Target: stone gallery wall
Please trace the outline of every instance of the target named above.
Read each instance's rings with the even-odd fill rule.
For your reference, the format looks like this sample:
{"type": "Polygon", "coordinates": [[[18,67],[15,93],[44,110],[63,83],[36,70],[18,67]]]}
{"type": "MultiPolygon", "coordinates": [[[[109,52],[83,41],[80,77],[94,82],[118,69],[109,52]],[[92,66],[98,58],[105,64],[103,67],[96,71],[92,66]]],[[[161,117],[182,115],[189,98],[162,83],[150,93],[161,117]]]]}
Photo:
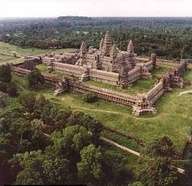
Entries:
{"type": "Polygon", "coordinates": [[[129,84],[133,83],[141,78],[142,72],[141,71],[141,67],[135,67],[133,70],[129,71],[127,77],[129,84]]]}
{"type": "Polygon", "coordinates": [[[55,62],[53,64],[54,69],[57,70],[64,72],[65,75],[73,76],[77,77],[81,77],[84,72],[85,72],[85,68],[81,66],[71,65],[72,64],[67,64],[55,62]]]}
{"type": "Polygon", "coordinates": [[[117,73],[109,72],[101,71],[103,70],[90,69],[89,75],[91,80],[99,81],[110,84],[114,85],[118,85],[119,81],[119,74],[117,73]]]}

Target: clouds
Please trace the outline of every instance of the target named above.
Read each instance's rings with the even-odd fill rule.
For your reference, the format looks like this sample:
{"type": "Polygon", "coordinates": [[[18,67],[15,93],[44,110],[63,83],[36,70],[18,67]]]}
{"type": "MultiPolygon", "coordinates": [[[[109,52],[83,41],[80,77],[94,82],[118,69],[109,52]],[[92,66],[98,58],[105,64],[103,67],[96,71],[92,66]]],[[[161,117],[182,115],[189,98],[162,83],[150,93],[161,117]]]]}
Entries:
{"type": "Polygon", "coordinates": [[[64,15],[87,16],[192,16],[192,0],[0,0],[1,5],[0,10],[0,17],[52,17],[64,15]]]}

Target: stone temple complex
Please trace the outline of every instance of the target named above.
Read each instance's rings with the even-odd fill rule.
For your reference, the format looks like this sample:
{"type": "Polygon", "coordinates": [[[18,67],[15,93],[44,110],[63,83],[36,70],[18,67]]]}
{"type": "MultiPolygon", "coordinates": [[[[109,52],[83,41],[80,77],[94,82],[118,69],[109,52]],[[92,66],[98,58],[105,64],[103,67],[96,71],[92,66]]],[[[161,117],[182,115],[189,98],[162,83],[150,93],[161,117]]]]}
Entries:
{"type": "Polygon", "coordinates": [[[72,75],[81,79],[82,81],[91,80],[99,81],[119,86],[125,87],[131,84],[141,78],[150,78],[150,71],[155,68],[156,64],[156,55],[152,53],[151,57],[147,63],[142,63],[138,61],[134,52],[134,46],[132,40],[128,41],[127,51],[120,51],[117,47],[113,42],[108,30],[105,35],[101,40],[100,44],[99,49],[94,48],[90,47],[88,49],[86,42],[82,42],[79,53],[77,54],[72,54],[68,56],[68,61],[71,61],[71,59],[76,59],[76,63],[74,60],[72,64],[67,62],[67,57],[65,56],[66,59],[63,63],[60,59],[65,57],[61,55],[59,60],[58,56],[44,56],[43,61],[52,66],[56,69],[66,71],[67,74],[72,75]]]}
{"type": "Polygon", "coordinates": [[[154,106],[158,99],[166,92],[171,90],[176,87],[182,88],[184,85],[183,75],[187,69],[187,61],[182,59],[179,63],[175,62],[161,62],[170,67],[169,71],[159,77],[151,89],[144,93],[136,93],[132,95],[127,94],[120,91],[116,91],[87,84],[85,81],[93,80],[110,84],[115,86],[119,86],[125,88],[140,79],[147,79],[152,77],[151,72],[161,64],[157,60],[156,54],[151,54],[149,59],[138,58],[134,51],[134,46],[132,40],[129,41],[127,45],[127,51],[122,51],[116,47],[108,31],[101,40],[99,48],[88,47],[86,42],[82,42],[80,50],[71,53],[49,54],[37,57],[31,56],[26,57],[25,61],[12,67],[14,72],[20,75],[25,75],[31,72],[38,64],[42,63],[48,66],[49,72],[58,71],[62,72],[63,77],[55,77],[45,74],[44,75],[45,81],[53,85],[56,89],[55,94],[61,93],[67,89],[81,94],[92,93],[104,100],[127,106],[131,106],[134,114],[137,116],[147,112],[155,113],[156,111],[154,106]]]}

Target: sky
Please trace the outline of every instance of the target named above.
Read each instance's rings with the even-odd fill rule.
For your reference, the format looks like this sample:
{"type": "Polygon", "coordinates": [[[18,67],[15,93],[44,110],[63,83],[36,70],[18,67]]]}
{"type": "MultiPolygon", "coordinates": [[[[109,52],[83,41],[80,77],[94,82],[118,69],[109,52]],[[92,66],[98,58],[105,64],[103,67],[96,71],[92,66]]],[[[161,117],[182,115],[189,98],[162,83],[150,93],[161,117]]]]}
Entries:
{"type": "Polygon", "coordinates": [[[82,16],[105,17],[103,16],[112,17],[120,16],[125,17],[148,17],[146,16],[155,17],[163,16],[170,17],[192,17],[192,0],[0,0],[0,18],[7,17],[47,17],[70,16],[82,16]]]}

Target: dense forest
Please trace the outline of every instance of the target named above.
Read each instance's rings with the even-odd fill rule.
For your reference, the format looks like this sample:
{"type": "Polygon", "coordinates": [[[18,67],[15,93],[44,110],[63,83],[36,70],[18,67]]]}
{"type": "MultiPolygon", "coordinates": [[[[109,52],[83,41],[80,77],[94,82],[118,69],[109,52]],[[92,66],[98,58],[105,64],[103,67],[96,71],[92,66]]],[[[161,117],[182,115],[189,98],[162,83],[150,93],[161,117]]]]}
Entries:
{"type": "Polygon", "coordinates": [[[166,58],[191,58],[192,54],[192,18],[118,18],[114,17],[108,18],[97,17],[99,18],[83,17],[57,17],[59,18],[19,19],[14,19],[0,20],[0,40],[24,47],[34,47],[46,49],[49,48],[79,48],[81,41],[86,40],[90,46],[98,47],[101,38],[106,30],[110,31],[115,43],[117,44],[120,49],[125,50],[127,46],[127,42],[130,38],[134,41],[136,53],[139,55],[148,55],[152,52],[156,52],[158,56],[166,58]]]}

